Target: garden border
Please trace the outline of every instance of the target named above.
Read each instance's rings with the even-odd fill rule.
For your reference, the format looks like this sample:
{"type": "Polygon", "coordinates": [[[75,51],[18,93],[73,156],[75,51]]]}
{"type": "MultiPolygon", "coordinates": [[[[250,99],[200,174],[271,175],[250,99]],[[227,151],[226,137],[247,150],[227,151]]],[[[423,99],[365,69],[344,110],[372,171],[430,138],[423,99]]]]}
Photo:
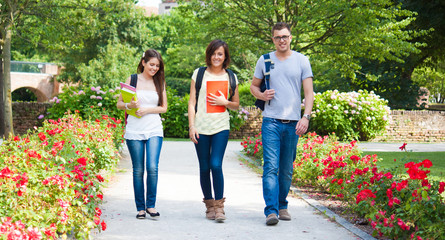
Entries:
{"type": "MultiPolygon", "coordinates": [[[[378,240],[355,226],[342,217],[338,215],[320,203],[316,200],[311,198],[310,197],[293,186],[291,186],[290,193],[296,197],[301,199],[317,210],[322,213],[330,219],[334,221],[358,237],[364,240],[378,240]]],[[[237,152],[238,155],[249,163],[259,167],[258,164],[253,161],[240,152],[237,152]]]]}

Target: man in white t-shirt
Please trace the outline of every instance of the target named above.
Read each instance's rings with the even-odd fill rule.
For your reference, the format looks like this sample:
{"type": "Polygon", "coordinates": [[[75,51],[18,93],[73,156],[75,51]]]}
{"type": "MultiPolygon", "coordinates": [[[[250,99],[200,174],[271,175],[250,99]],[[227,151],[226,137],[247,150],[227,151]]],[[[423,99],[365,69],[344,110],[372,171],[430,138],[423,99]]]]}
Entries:
{"type": "Polygon", "coordinates": [[[311,66],[307,57],[295,51],[291,50],[290,45],[292,38],[290,27],[287,23],[279,22],[272,29],[272,38],[277,50],[270,53],[271,64],[269,88],[262,93],[259,88],[265,72],[265,65],[263,56],[258,60],[250,89],[253,96],[266,102],[263,114],[262,133],[263,155],[264,162],[263,171],[263,195],[266,206],[264,210],[267,225],[275,225],[281,220],[292,220],[287,208],[288,203],[286,199],[291,185],[293,170],[293,163],[296,157],[296,149],[299,135],[304,134],[308,129],[314,98],[311,66]],[[301,87],[305,93],[304,114],[301,118],[301,87]]]}

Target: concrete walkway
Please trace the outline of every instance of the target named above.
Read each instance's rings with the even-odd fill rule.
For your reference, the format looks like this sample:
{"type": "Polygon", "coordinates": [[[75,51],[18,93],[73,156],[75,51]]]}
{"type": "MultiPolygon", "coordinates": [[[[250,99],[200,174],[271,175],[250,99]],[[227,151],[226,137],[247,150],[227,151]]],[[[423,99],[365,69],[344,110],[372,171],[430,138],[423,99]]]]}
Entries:
{"type": "MultiPolygon", "coordinates": [[[[358,143],[358,147],[363,151],[389,152],[397,152],[402,151],[398,148],[404,144],[402,143],[392,143],[368,142],[358,143]]],[[[405,147],[407,151],[420,152],[445,152],[445,143],[408,143],[405,147]]]]}
{"type": "Polygon", "coordinates": [[[194,147],[191,142],[172,141],[165,141],[163,147],[160,160],[157,202],[156,208],[162,214],[159,220],[146,219],[140,220],[135,218],[137,213],[133,196],[131,162],[126,147],[124,147],[123,158],[119,165],[119,169],[114,176],[108,188],[104,190],[103,216],[108,226],[106,231],[96,234],[93,239],[113,240],[118,239],[206,239],[311,239],[336,240],[361,239],[342,226],[330,220],[303,200],[298,198],[289,197],[289,211],[292,216],[292,221],[281,221],[275,226],[266,226],[263,212],[264,204],[262,193],[261,177],[249,168],[240,163],[238,152],[242,149],[239,142],[229,142],[225,157],[223,166],[225,181],[226,212],[227,220],[223,223],[218,223],[205,219],[205,208],[202,202],[202,195],[199,183],[199,176],[198,163],[194,147]]]}

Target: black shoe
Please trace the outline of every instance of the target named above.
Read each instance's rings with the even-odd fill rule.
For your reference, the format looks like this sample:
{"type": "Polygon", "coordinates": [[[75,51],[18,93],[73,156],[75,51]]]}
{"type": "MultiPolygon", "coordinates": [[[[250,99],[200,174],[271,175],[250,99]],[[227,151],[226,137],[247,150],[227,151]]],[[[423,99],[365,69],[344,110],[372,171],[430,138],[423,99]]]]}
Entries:
{"type": "Polygon", "coordinates": [[[145,219],[146,215],[145,213],[138,213],[136,217],[138,219],[145,219]]]}
{"type": "Polygon", "coordinates": [[[155,218],[160,217],[160,213],[159,212],[153,213],[149,212],[147,207],[146,212],[151,216],[149,217],[155,218]]]}

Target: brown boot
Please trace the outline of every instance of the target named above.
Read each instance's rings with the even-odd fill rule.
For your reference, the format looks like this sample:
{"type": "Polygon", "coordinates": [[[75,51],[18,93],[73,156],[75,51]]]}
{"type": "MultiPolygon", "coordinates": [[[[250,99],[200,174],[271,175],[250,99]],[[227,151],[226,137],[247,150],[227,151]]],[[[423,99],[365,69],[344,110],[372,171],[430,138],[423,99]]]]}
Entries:
{"type": "Polygon", "coordinates": [[[215,220],[215,203],[214,199],[209,199],[207,200],[203,199],[203,201],[205,204],[207,209],[206,212],[206,218],[211,220],[215,220]]]}
{"type": "Polygon", "coordinates": [[[224,209],[224,206],[225,198],[223,198],[219,200],[215,200],[215,214],[216,212],[215,220],[218,222],[224,222],[222,221],[226,220],[224,209]]]}

